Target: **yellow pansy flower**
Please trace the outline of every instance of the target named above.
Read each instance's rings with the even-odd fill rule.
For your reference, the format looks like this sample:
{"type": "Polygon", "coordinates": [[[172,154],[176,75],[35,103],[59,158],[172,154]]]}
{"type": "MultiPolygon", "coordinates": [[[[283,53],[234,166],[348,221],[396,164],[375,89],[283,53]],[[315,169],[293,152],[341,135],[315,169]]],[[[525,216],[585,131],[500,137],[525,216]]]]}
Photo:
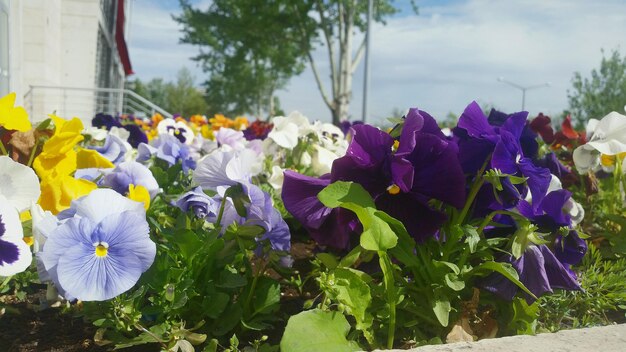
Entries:
{"type": "Polygon", "coordinates": [[[201,128],[201,133],[203,137],[204,138],[212,140],[216,139],[215,138],[213,132],[213,131],[209,125],[203,125],[201,128]]]}
{"type": "Polygon", "coordinates": [[[244,117],[238,116],[240,117],[236,117],[232,125],[233,126],[232,128],[236,130],[241,130],[246,129],[249,125],[248,119],[245,117],[244,117]]]}
{"type": "Polygon", "coordinates": [[[69,175],[77,169],[77,154],[75,150],[70,150],[64,154],[58,155],[45,155],[43,153],[36,157],[33,163],[33,167],[41,179],[52,178],[65,175],[69,175]]]}
{"type": "Polygon", "coordinates": [[[28,119],[28,115],[26,111],[23,107],[14,107],[16,96],[14,92],[0,98],[0,126],[1,126],[8,130],[15,130],[23,132],[28,131],[33,127],[28,119]]]}
{"type": "Polygon", "coordinates": [[[43,179],[41,185],[41,196],[39,200],[39,203],[44,210],[50,210],[54,215],[70,207],[71,201],[86,195],[98,187],[96,184],[90,181],[83,179],[75,179],[74,177],[67,175],[57,177],[48,179],[43,179]]]}
{"type": "Polygon", "coordinates": [[[103,156],[97,151],[91,149],[79,148],[77,155],[77,169],[92,168],[113,168],[116,166],[114,164],[103,156]]]}
{"type": "Polygon", "coordinates": [[[144,204],[144,209],[148,210],[150,203],[150,195],[147,189],[141,185],[137,185],[129,184],[129,190],[127,196],[130,199],[144,204]]]}

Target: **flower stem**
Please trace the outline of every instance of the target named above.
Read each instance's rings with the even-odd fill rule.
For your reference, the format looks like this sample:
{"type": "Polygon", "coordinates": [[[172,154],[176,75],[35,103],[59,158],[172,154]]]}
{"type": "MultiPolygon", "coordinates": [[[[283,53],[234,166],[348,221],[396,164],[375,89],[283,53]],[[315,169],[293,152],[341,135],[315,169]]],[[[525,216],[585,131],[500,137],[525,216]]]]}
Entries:
{"type": "Polygon", "coordinates": [[[33,163],[35,156],[36,153],[39,146],[39,141],[38,139],[30,153],[29,160],[27,166],[31,167],[33,163]]]}
{"type": "Polygon", "coordinates": [[[387,343],[387,349],[392,349],[394,340],[396,320],[396,296],[394,279],[393,274],[393,266],[386,252],[384,251],[379,251],[378,253],[381,267],[384,277],[385,289],[387,298],[387,302],[389,306],[389,323],[387,343]]]}
{"type": "Polygon", "coordinates": [[[477,195],[485,180],[483,176],[489,160],[491,158],[488,158],[483,165],[479,171],[477,172],[476,179],[469,193],[464,206],[456,222],[457,224],[461,225],[465,219],[477,195]]]}
{"type": "Polygon", "coordinates": [[[8,155],[7,149],[5,147],[1,139],[0,140],[0,151],[2,154],[3,155],[8,155]]]}

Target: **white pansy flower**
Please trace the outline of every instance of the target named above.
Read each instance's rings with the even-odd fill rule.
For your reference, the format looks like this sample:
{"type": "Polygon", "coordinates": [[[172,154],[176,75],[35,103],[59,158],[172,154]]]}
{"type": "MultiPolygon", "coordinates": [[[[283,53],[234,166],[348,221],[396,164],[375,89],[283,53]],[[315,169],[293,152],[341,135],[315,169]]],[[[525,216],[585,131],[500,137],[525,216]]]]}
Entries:
{"type": "Polygon", "coordinates": [[[36,202],[39,198],[41,194],[39,180],[35,173],[31,168],[16,162],[7,156],[0,156],[0,196],[4,197],[8,202],[20,212],[28,209],[32,202],[36,202]]]}
{"type": "Polygon", "coordinates": [[[576,148],[573,153],[573,159],[578,172],[582,174],[598,168],[600,164],[600,158],[602,154],[609,156],[613,156],[626,152],[626,116],[615,112],[611,112],[599,121],[594,129],[588,142],[585,144],[576,148]]]}
{"type": "Polygon", "coordinates": [[[173,136],[183,143],[189,145],[193,144],[194,135],[193,130],[185,123],[181,121],[176,121],[173,119],[163,119],[157,126],[157,130],[159,135],[168,134],[173,136]]]}
{"type": "Polygon", "coordinates": [[[273,166],[272,167],[271,174],[268,180],[268,183],[279,193],[282,189],[284,177],[284,169],[276,165],[275,165],[273,166]]]}
{"type": "Polygon", "coordinates": [[[318,145],[313,145],[314,151],[312,161],[312,168],[316,175],[323,175],[330,172],[333,164],[334,160],[338,158],[337,154],[323,147],[318,145]]]}
{"type": "Polygon", "coordinates": [[[271,140],[281,147],[288,149],[293,149],[297,145],[298,141],[298,134],[299,130],[298,125],[292,122],[286,117],[280,116],[272,118],[272,122],[274,126],[272,130],[268,133],[268,139],[271,140]]]}
{"type": "Polygon", "coordinates": [[[8,277],[24,271],[29,267],[32,261],[32,255],[29,247],[24,241],[24,235],[22,226],[17,209],[6,199],[0,195],[0,277],[8,277]]]}

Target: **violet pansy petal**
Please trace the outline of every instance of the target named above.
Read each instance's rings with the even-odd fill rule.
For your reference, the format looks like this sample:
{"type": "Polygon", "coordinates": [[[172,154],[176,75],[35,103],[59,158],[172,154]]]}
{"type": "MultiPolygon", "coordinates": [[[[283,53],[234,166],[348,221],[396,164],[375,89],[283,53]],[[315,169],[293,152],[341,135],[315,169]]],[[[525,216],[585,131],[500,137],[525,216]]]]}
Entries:
{"type": "Polygon", "coordinates": [[[458,127],[466,130],[470,137],[478,138],[482,136],[491,135],[495,135],[494,129],[488,122],[487,118],[478,104],[474,101],[468,105],[460,117],[458,123],[458,127]]]}
{"type": "Polygon", "coordinates": [[[284,175],[284,179],[282,193],[282,199],[287,210],[299,221],[305,226],[312,228],[320,228],[332,210],[324,206],[317,197],[317,194],[330,184],[330,179],[317,178],[306,176],[286,169],[284,175]]]}
{"type": "Polygon", "coordinates": [[[346,151],[346,156],[353,158],[358,165],[365,167],[370,167],[382,163],[391,152],[394,141],[390,135],[372,126],[363,124],[352,127],[353,135],[352,141],[346,151]]]}
{"type": "Polygon", "coordinates": [[[527,183],[533,199],[533,208],[538,208],[547,192],[551,179],[551,175],[548,169],[535,166],[530,159],[523,158],[518,162],[518,166],[523,176],[527,178],[527,183]]]}
{"type": "Polygon", "coordinates": [[[575,277],[573,277],[571,272],[560,262],[549,248],[544,245],[539,247],[544,259],[546,274],[549,279],[551,287],[556,288],[570,290],[580,290],[581,288],[575,277]]]}
{"type": "Polygon", "coordinates": [[[424,195],[441,200],[456,207],[462,207],[465,201],[465,177],[457,156],[456,147],[453,143],[439,138],[433,135],[417,132],[416,145],[411,154],[406,157],[412,164],[415,170],[414,175],[412,191],[424,195]]]}

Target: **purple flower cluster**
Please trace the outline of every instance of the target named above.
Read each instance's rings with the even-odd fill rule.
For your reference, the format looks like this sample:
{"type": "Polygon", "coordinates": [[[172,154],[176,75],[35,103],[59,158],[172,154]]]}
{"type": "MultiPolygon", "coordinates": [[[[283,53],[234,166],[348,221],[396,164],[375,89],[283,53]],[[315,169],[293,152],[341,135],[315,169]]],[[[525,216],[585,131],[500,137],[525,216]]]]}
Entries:
{"type": "MultiPolygon", "coordinates": [[[[572,219],[568,212],[572,205],[571,192],[550,186],[552,178],[560,177],[568,171],[551,154],[539,160],[537,136],[527,125],[527,112],[519,112],[509,115],[493,109],[487,117],[477,103],[473,102],[465,110],[449,138],[444,135],[433,117],[419,109],[410,109],[405,118],[397,138],[372,126],[364,124],[352,125],[349,132],[352,136],[346,155],[334,161],[330,174],[317,178],[285,170],[282,197],[286,208],[303,226],[318,244],[345,249],[363,228],[351,210],[326,208],[316,197],[319,192],[334,181],[351,181],[359,184],[369,192],[378,208],[402,222],[411,236],[421,243],[433,237],[445,242],[447,234],[441,230],[448,219],[461,224],[490,215],[500,226],[487,226],[484,236],[517,238],[524,246],[499,259],[513,265],[523,282],[537,297],[556,288],[579,289],[576,277],[570,266],[578,263],[586,251],[586,244],[573,229],[572,219]],[[519,214],[515,217],[495,213],[503,210],[519,214]],[[446,210],[446,206],[464,211],[446,210]],[[447,214],[461,214],[450,219],[447,214]],[[544,241],[543,236],[551,239],[551,243],[544,241]]],[[[517,286],[498,273],[484,279],[483,287],[510,300],[518,291],[517,286]]]]}
{"type": "Polygon", "coordinates": [[[342,248],[348,247],[351,235],[360,230],[360,225],[352,212],[341,209],[325,208],[317,198],[317,194],[327,185],[336,181],[352,181],[360,184],[372,195],[377,207],[403,222],[410,234],[421,242],[436,234],[446,218],[444,213],[430,205],[429,201],[434,199],[456,207],[462,207],[465,200],[465,178],[459,162],[457,146],[443,135],[434,118],[423,111],[411,109],[405,119],[400,137],[396,140],[386,133],[372,126],[365,124],[353,125],[351,129],[352,139],[345,156],[334,161],[330,174],[317,178],[309,177],[289,171],[285,172],[282,196],[286,208],[308,231],[319,244],[342,248]]]}
{"type": "MultiPolygon", "coordinates": [[[[523,241],[526,245],[519,257],[505,255],[499,260],[511,263],[519,274],[520,280],[537,297],[556,288],[576,290],[580,287],[570,266],[579,263],[588,247],[573,229],[564,237],[561,233],[562,229],[572,229],[572,221],[566,209],[572,193],[561,189],[549,191],[552,174],[560,178],[569,171],[551,153],[541,159],[537,159],[538,143],[527,122],[527,112],[520,112],[508,115],[492,110],[489,116],[485,115],[475,101],[465,109],[453,134],[459,148],[459,157],[465,173],[471,177],[481,168],[490,169],[508,175],[524,178],[525,183],[513,184],[509,178],[501,178],[502,191],[496,190],[494,184],[485,183],[478,194],[473,217],[480,218],[494,211],[511,210],[520,214],[530,222],[534,230],[529,233],[520,230],[520,222],[507,215],[499,215],[494,218],[501,226],[486,230],[486,236],[513,237],[539,233],[554,237],[552,243],[546,244],[540,241],[523,241]]],[[[488,290],[506,299],[511,299],[518,291],[517,286],[499,274],[492,274],[482,285],[488,290]]],[[[533,297],[525,296],[530,303],[533,297]]]]}

